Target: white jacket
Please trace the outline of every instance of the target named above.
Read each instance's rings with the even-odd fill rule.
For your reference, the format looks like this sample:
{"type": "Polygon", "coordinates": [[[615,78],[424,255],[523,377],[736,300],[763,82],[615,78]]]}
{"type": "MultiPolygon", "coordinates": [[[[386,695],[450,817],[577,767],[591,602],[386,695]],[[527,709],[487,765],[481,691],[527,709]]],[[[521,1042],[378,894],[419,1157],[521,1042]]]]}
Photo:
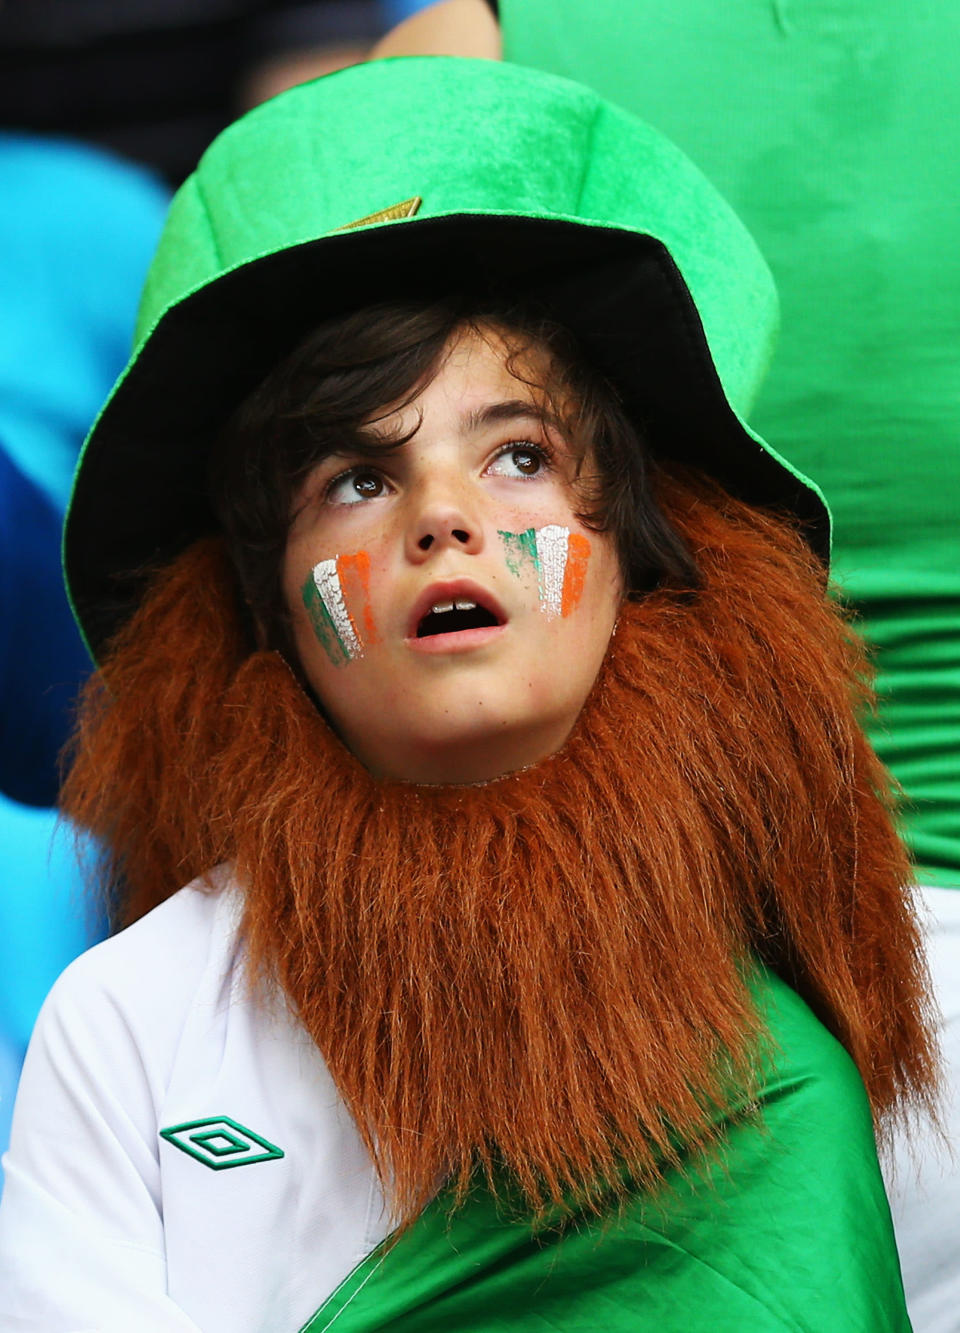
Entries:
{"type": "Polygon", "coordinates": [[[21,1079],[0,1216],[0,1330],[10,1333],[263,1333],[298,1329],[390,1229],[374,1167],[320,1055],[279,994],[271,1003],[251,1002],[240,964],[238,895],[221,875],[218,893],[187,887],[132,927],[77,959],[56,983],[41,1013],[21,1079]]]}

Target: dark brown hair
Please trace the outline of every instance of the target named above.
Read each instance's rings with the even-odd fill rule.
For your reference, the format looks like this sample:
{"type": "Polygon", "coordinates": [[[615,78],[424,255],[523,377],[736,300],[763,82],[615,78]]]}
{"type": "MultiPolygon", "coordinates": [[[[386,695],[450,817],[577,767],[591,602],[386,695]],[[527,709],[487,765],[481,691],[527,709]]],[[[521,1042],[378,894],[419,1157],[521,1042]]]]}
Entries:
{"type": "Polygon", "coordinates": [[[459,328],[472,328],[482,335],[499,334],[507,345],[510,373],[542,394],[549,413],[583,460],[591,449],[597,472],[578,476],[582,523],[596,530],[614,533],[628,590],[644,594],[666,579],[679,589],[697,586],[697,568],[685,542],[662,514],[653,496],[654,463],[636,425],[627,418],[613,388],[587,364],[570,332],[539,313],[504,302],[474,302],[457,297],[432,304],[408,302],[370,307],[322,324],[301,341],[239,405],[213,446],[209,468],[210,495],[237,574],[247,610],[248,628],[260,646],[279,648],[293,661],[288,619],[281,590],[281,568],[294,497],[313,466],[335,451],[372,458],[397,448],[411,437],[387,437],[368,428],[371,420],[409,404],[441,368],[443,351],[459,328]]]}

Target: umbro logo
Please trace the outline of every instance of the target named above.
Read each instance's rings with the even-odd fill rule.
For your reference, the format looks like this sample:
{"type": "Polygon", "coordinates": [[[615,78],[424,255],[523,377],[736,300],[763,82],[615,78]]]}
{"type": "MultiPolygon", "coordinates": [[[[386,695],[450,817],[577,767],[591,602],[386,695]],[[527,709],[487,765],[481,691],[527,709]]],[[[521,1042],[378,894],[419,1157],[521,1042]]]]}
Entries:
{"type": "Polygon", "coordinates": [[[195,1120],[159,1130],[160,1137],[214,1171],[283,1158],[284,1151],[258,1134],[226,1116],[219,1116],[195,1120]]]}

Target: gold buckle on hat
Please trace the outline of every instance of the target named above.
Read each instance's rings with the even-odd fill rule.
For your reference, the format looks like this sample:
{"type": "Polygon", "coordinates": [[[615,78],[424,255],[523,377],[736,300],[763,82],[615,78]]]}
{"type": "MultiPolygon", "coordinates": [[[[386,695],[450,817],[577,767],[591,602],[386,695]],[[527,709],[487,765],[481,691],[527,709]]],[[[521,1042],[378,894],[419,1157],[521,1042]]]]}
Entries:
{"type": "Polygon", "coordinates": [[[335,229],[339,231],[353,229],[362,226],[411,217],[416,214],[422,203],[422,197],[416,196],[358,219],[335,229]]]}

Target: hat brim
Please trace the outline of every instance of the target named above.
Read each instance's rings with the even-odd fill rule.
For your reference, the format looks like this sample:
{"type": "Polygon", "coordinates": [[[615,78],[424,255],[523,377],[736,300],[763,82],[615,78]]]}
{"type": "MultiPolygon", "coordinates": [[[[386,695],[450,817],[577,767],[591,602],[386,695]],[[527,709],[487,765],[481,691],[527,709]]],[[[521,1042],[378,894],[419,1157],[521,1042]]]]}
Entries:
{"type": "Polygon", "coordinates": [[[91,431],[78,471],[64,535],[64,559],[71,603],[94,659],[137,605],[146,573],[168,562],[194,540],[216,528],[205,481],[210,441],[237,404],[312,327],[332,317],[374,302],[488,289],[540,304],[575,333],[589,359],[613,384],[656,455],[702,469],[747,502],[785,511],[799,519],[810,544],[826,563],[829,557],[829,515],[818,492],[748,429],[726,400],[694,302],[664,244],[650,236],[617,228],[513,215],[463,214],[412,220],[329,235],[269,253],[226,273],[168,308],[136,355],[91,431]]]}

